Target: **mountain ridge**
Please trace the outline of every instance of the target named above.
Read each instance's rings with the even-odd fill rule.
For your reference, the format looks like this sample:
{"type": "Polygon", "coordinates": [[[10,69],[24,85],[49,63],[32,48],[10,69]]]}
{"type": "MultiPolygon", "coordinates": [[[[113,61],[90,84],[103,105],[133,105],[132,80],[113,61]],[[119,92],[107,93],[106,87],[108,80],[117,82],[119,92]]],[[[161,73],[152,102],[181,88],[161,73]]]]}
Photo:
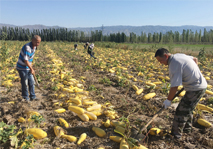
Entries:
{"type": "MultiPolygon", "coordinates": [[[[164,34],[169,31],[176,32],[174,31],[178,31],[181,35],[183,31],[183,29],[188,30],[188,29],[195,33],[197,31],[198,33],[201,29],[202,34],[204,30],[204,27],[207,31],[212,30],[213,30],[213,26],[203,26],[189,25],[175,26],[171,26],[153,25],[136,26],[126,25],[117,25],[115,26],[109,26],[91,27],[84,27],[66,28],[69,30],[77,30],[89,33],[92,31],[101,30],[103,29],[103,35],[108,35],[111,33],[116,33],[120,32],[120,33],[124,32],[127,36],[128,35],[132,32],[136,34],[137,35],[141,35],[141,32],[143,32],[147,34],[149,33],[153,34],[154,33],[158,33],[162,32],[164,34]]],[[[25,25],[21,26],[9,24],[0,23],[0,28],[4,27],[2,26],[11,27],[20,27],[25,29],[29,28],[30,32],[31,31],[34,29],[38,29],[38,30],[54,28],[56,29],[61,28],[65,28],[67,27],[62,27],[57,25],[53,26],[48,26],[40,24],[30,25],[25,25]]]]}

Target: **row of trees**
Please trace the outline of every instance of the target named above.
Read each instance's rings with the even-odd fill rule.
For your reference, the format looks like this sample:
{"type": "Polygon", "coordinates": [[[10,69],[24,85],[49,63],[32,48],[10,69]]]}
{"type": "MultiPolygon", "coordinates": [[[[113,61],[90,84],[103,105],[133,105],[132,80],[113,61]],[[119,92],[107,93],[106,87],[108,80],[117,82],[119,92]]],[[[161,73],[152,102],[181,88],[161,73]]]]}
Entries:
{"type": "Polygon", "coordinates": [[[45,29],[39,30],[35,29],[32,31],[18,27],[13,28],[13,27],[4,27],[0,28],[0,40],[11,40],[28,41],[30,40],[32,36],[36,34],[41,36],[43,42],[44,41],[57,41],[80,42],[85,42],[90,41],[88,42],[101,41],[107,41],[120,43],[124,42],[145,43],[160,43],[158,42],[167,43],[203,43],[212,44],[213,42],[213,30],[208,31],[204,29],[203,35],[201,30],[194,33],[193,31],[186,29],[188,30],[183,30],[182,34],[181,35],[178,31],[172,32],[173,31],[166,32],[164,35],[162,32],[158,33],[154,33],[152,34],[150,33],[146,34],[145,32],[141,32],[141,35],[139,36],[132,32],[128,35],[122,32],[123,33],[117,32],[119,33],[112,33],[109,35],[104,35],[102,34],[102,30],[98,30],[89,32],[85,32],[77,30],[69,30],[66,28],[62,28],[54,29],[56,28],[45,29]]]}

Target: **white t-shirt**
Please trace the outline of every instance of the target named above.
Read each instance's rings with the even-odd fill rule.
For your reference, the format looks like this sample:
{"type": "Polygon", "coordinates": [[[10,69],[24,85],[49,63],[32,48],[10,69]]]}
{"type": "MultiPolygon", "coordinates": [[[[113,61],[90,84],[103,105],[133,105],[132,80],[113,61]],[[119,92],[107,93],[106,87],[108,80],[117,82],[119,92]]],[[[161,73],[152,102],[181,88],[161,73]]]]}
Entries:
{"type": "Polygon", "coordinates": [[[94,44],[93,43],[89,46],[91,50],[92,49],[94,48],[94,44]]]}
{"type": "Polygon", "coordinates": [[[208,88],[207,87],[207,83],[200,70],[198,66],[194,61],[192,56],[190,56],[183,54],[178,53],[178,54],[171,55],[168,62],[169,66],[169,72],[171,87],[176,87],[182,85],[186,91],[196,91],[204,89],[208,88]]]}

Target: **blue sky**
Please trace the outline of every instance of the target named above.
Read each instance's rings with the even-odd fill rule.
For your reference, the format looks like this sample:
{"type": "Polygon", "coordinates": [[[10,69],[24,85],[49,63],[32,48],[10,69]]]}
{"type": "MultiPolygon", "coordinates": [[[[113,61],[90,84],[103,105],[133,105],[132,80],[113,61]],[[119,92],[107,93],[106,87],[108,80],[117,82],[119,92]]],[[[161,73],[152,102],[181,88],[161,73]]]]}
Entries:
{"type": "Polygon", "coordinates": [[[31,25],[40,24],[48,26],[53,26],[57,25],[63,27],[71,28],[76,27],[99,27],[103,25],[106,26],[127,25],[134,26],[153,25],[172,26],[190,25],[205,26],[213,26],[213,0],[35,0],[0,0],[0,23],[11,24],[20,26],[23,25],[31,25]]]}

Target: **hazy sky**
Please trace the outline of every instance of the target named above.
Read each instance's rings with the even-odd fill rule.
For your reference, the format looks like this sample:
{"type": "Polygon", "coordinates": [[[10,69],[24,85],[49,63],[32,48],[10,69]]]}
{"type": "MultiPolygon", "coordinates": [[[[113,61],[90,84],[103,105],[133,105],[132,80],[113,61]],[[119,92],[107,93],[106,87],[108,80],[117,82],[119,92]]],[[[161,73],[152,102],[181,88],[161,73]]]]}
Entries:
{"type": "Polygon", "coordinates": [[[125,25],[136,26],[151,25],[174,26],[188,25],[207,26],[213,26],[213,0],[35,0],[0,0],[0,23],[11,24],[20,26],[23,25],[31,25],[40,24],[48,26],[52,26],[56,25],[69,28],[76,27],[98,27],[103,25],[106,26],[125,25]]]}

